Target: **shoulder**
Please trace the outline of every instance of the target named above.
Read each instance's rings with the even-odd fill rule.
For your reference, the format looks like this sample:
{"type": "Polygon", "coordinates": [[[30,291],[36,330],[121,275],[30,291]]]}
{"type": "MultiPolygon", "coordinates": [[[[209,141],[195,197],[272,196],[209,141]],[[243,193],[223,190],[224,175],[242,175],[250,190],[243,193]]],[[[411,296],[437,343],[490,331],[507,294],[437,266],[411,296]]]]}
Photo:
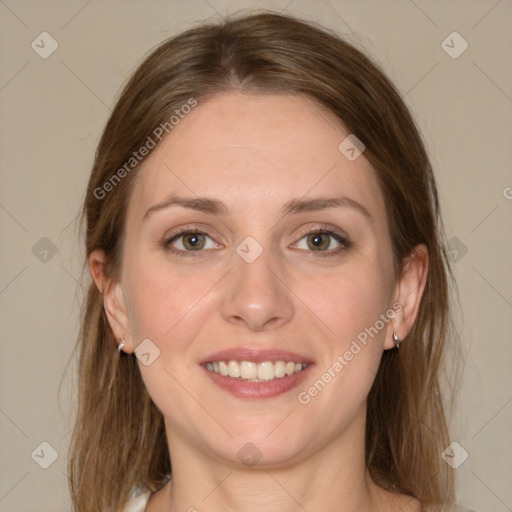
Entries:
{"type": "Polygon", "coordinates": [[[144,512],[148,501],[152,491],[147,491],[143,493],[131,498],[126,505],[122,512],[144,512]]]}

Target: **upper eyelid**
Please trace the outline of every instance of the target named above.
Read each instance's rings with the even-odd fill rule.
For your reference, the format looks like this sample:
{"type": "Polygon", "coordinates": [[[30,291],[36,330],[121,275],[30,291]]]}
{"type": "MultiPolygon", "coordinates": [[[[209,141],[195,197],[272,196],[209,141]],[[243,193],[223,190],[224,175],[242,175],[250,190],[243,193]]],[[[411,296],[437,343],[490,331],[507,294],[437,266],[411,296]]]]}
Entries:
{"type": "Polygon", "coordinates": [[[188,229],[190,230],[185,229],[169,236],[164,237],[164,243],[166,244],[170,244],[171,242],[183,237],[189,234],[199,234],[207,236],[209,238],[216,243],[218,243],[209,233],[203,230],[197,229],[188,229]]]}
{"type": "Polygon", "coordinates": [[[169,230],[164,236],[164,240],[168,241],[175,238],[191,233],[197,233],[204,234],[208,236],[213,239],[214,238],[210,233],[211,229],[203,228],[193,225],[187,226],[187,225],[175,230],[169,230]]]}
{"type": "MultiPolygon", "coordinates": [[[[351,247],[352,243],[349,239],[347,235],[339,233],[332,229],[326,228],[312,228],[303,233],[297,241],[291,245],[295,245],[307,236],[318,233],[327,235],[335,239],[337,243],[338,243],[347,248],[351,247]]],[[[331,253],[337,251],[336,250],[324,251],[317,251],[323,253],[331,253]]],[[[315,252],[314,250],[309,252],[315,252]]]]}
{"type": "MultiPolygon", "coordinates": [[[[197,233],[204,234],[212,238],[212,235],[208,231],[208,229],[205,229],[191,225],[190,227],[177,228],[179,230],[169,235],[164,236],[165,240],[169,240],[173,238],[186,235],[188,233],[197,233]]],[[[331,234],[335,234],[343,238],[349,238],[344,232],[338,232],[337,228],[336,228],[321,224],[318,227],[304,228],[303,233],[299,236],[306,236],[307,234],[314,233],[317,231],[330,233],[331,234]]]]}

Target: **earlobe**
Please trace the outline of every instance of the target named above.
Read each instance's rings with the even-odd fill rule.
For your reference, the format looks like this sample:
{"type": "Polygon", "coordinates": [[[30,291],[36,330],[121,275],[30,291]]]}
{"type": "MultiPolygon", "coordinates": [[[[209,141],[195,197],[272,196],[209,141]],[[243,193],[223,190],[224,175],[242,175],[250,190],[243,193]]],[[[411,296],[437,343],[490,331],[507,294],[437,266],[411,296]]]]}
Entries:
{"type": "Polygon", "coordinates": [[[410,255],[404,263],[402,272],[396,285],[395,296],[395,301],[401,304],[401,309],[390,323],[390,330],[387,334],[385,349],[395,348],[395,343],[393,335],[395,333],[401,341],[404,341],[412,328],[417,317],[421,301],[426,284],[428,272],[428,249],[423,243],[415,247],[410,255]]]}
{"type": "Polygon", "coordinates": [[[106,258],[103,251],[98,250],[92,252],[89,258],[89,267],[91,275],[98,289],[103,297],[103,306],[111,329],[118,344],[123,340],[125,344],[123,348],[123,352],[132,352],[131,332],[121,283],[112,279],[106,272],[106,258]]]}

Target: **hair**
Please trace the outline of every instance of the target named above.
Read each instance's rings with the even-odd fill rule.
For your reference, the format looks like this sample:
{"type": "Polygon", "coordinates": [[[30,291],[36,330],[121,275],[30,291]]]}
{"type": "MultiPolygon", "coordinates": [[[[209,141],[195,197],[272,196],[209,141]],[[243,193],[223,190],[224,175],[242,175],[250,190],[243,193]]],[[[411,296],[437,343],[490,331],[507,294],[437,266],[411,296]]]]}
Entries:
{"type": "MultiPolygon", "coordinates": [[[[119,277],[127,209],[141,162],[127,170],[126,163],[174,113],[192,99],[200,103],[219,94],[233,92],[252,94],[296,94],[325,108],[365,145],[364,155],[373,167],[384,198],[392,245],[395,275],[400,276],[417,244],[425,244],[430,255],[427,280],[416,322],[399,351],[385,351],[367,401],[365,462],[373,480],[384,488],[416,497],[424,506],[451,505],[454,499],[453,470],[441,459],[441,452],[448,446],[447,401],[442,392],[443,363],[451,338],[450,287],[451,270],[444,248],[444,235],[434,175],[421,136],[401,96],[379,67],[353,45],[328,30],[296,18],[267,12],[230,18],[226,21],[199,25],[163,42],[148,56],[125,85],[104,130],[97,149],[82,211],[85,228],[86,260],[94,249],[105,252],[107,275],[119,277]]],[[[135,488],[157,490],[170,478],[171,464],[162,414],[152,401],[142,381],[135,356],[115,351],[116,343],[105,313],[101,293],[91,281],[83,308],[81,327],[76,348],[79,353],[77,421],[74,428],[69,459],[70,490],[75,512],[119,512],[135,488]]]]}

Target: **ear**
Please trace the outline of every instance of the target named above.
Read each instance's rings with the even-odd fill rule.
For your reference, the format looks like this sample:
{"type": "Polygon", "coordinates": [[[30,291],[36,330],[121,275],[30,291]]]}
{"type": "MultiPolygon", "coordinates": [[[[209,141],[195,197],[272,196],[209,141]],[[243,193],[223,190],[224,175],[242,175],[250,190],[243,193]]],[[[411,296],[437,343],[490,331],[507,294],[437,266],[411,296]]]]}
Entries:
{"type": "Polygon", "coordinates": [[[384,349],[391,349],[395,347],[395,343],[393,339],[393,331],[403,341],[408,335],[414,324],[417,317],[421,300],[426,284],[429,260],[427,248],[423,243],[415,247],[405,262],[400,276],[395,287],[394,302],[400,304],[401,308],[392,308],[397,311],[394,317],[390,322],[385,342],[384,349]]]}
{"type": "Polygon", "coordinates": [[[121,283],[111,278],[106,271],[106,258],[104,252],[100,250],[94,250],[89,257],[89,269],[92,277],[98,289],[103,297],[103,302],[108,321],[114,336],[119,344],[123,338],[125,344],[123,351],[129,353],[133,352],[134,348],[131,334],[131,330],[122,288],[121,283]]]}

